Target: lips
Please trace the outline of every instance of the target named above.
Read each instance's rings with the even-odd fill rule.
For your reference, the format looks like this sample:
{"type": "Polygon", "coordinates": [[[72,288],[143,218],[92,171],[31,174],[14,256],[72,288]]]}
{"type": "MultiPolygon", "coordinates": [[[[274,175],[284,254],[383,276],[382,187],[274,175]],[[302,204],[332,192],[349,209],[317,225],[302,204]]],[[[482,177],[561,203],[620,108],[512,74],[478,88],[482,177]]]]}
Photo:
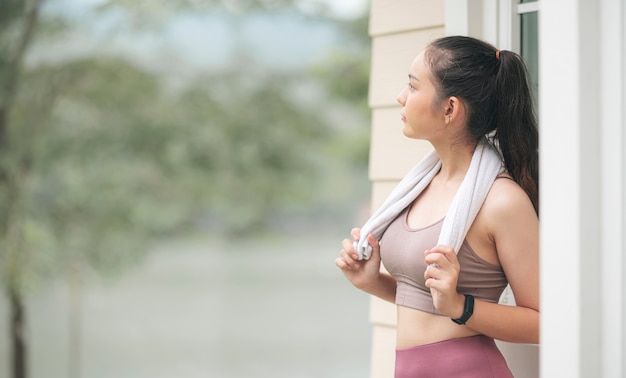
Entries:
{"type": "Polygon", "coordinates": [[[406,122],[406,117],[402,114],[400,114],[401,120],[404,122],[406,122]]]}

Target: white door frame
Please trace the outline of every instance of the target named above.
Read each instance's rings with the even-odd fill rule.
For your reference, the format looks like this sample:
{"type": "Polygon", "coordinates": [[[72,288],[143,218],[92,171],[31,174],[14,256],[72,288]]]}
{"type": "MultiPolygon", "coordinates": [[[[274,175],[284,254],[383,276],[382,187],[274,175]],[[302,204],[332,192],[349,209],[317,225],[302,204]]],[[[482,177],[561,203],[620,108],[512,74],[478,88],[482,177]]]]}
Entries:
{"type": "Polygon", "coordinates": [[[621,0],[551,0],[542,4],[540,23],[540,70],[541,144],[542,158],[541,162],[542,308],[542,376],[593,377],[624,377],[626,373],[623,358],[625,351],[625,257],[626,213],[625,184],[626,178],[625,95],[624,55],[626,51],[624,27],[625,7],[621,0]]]}
{"type": "MultiPolygon", "coordinates": [[[[541,2],[539,21],[540,88],[539,93],[540,122],[541,278],[541,377],[626,377],[626,291],[626,72],[626,6],[622,0],[550,0],[541,2]]],[[[446,0],[446,34],[472,35],[490,42],[502,49],[519,50],[519,11],[533,10],[538,4],[517,4],[512,0],[446,0]]]]}

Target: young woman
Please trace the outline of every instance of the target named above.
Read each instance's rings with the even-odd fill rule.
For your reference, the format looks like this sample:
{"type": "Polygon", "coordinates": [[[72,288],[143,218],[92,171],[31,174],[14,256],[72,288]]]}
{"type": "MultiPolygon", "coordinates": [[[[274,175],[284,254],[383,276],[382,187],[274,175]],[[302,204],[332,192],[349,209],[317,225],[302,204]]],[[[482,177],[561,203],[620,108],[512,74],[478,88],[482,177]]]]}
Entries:
{"type": "Polygon", "coordinates": [[[404,136],[430,141],[441,164],[433,178],[415,199],[386,226],[380,238],[371,234],[362,236],[359,228],[352,229],[351,239],[345,239],[336,264],[355,287],[397,304],[396,377],[495,377],[499,378],[512,376],[503,357],[494,343],[494,339],[520,343],[539,343],[538,178],[538,135],[527,71],[522,58],[513,52],[496,50],[493,46],[473,38],[456,36],[435,40],[417,56],[410,67],[407,86],[398,96],[404,136]],[[450,246],[437,244],[439,234],[452,202],[469,169],[477,146],[485,141],[495,149],[503,167],[491,185],[458,250],[450,246]],[[370,259],[360,259],[353,244],[366,237],[372,250],[370,259]],[[516,306],[498,304],[499,297],[509,283],[516,301],[516,306]],[[381,260],[389,273],[379,271],[381,260]]]}

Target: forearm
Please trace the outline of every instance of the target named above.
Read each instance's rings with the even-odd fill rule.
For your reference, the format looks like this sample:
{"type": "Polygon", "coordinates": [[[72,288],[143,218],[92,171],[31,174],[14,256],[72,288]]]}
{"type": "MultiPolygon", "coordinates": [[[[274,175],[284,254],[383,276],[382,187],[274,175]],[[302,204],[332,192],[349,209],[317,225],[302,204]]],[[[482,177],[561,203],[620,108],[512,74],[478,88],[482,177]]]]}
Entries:
{"type": "Polygon", "coordinates": [[[397,284],[395,279],[389,274],[382,271],[377,277],[376,281],[367,284],[356,286],[360,289],[370,294],[378,297],[388,302],[395,303],[396,289],[397,284]]]}
{"type": "Polygon", "coordinates": [[[520,343],[539,344],[539,312],[533,309],[519,306],[514,306],[504,305],[476,300],[474,307],[474,313],[466,323],[466,326],[473,330],[481,333],[498,340],[515,343],[520,343]]]}

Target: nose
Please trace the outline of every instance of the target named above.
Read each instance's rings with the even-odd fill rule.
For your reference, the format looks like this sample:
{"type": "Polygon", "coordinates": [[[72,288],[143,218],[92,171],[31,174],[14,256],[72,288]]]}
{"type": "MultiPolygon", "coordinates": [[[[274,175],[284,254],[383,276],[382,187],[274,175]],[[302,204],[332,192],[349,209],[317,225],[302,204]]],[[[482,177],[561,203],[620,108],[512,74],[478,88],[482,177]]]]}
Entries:
{"type": "Polygon", "coordinates": [[[400,105],[404,106],[406,101],[406,88],[404,88],[398,95],[396,100],[400,105]]]}

